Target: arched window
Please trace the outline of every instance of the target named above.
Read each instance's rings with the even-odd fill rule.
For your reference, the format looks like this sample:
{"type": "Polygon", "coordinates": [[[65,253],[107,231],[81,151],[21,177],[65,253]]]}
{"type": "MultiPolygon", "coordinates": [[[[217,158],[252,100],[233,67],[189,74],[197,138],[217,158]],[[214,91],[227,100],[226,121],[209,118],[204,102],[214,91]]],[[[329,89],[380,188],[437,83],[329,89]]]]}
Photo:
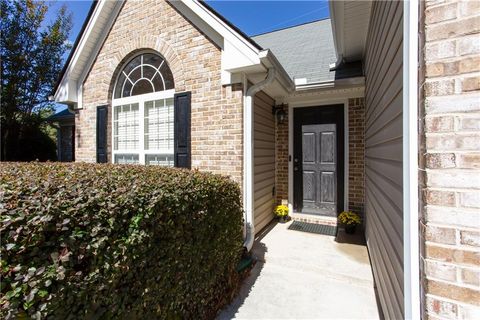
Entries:
{"type": "Polygon", "coordinates": [[[116,85],[114,98],[116,99],[166,90],[174,89],[173,75],[164,59],[158,55],[151,53],[145,53],[135,57],[125,65],[118,78],[116,85]]]}
{"type": "Polygon", "coordinates": [[[142,53],[130,60],[121,70],[116,82],[112,104],[113,109],[112,126],[113,155],[112,159],[114,163],[135,163],[173,166],[174,140],[174,109],[173,105],[174,87],[173,75],[166,61],[159,55],[152,53],[142,53]]]}

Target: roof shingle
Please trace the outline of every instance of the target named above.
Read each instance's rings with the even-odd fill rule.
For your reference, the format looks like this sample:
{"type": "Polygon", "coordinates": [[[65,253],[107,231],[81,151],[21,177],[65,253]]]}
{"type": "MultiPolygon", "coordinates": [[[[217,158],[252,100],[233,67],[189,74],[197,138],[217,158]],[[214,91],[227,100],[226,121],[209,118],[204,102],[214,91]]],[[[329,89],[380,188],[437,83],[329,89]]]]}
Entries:
{"type": "Polygon", "coordinates": [[[336,57],[333,39],[332,29],[330,19],[325,19],[259,35],[251,37],[252,39],[266,49],[271,49],[292,79],[306,78],[308,83],[327,81],[335,80],[335,71],[330,71],[329,64],[336,62],[336,57]]]}

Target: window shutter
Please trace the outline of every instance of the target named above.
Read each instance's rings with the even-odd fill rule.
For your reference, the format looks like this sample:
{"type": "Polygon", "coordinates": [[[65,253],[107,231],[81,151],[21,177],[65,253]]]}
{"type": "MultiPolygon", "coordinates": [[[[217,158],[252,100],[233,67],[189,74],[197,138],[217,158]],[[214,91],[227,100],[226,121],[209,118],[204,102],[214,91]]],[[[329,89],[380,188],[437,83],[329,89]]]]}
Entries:
{"type": "Polygon", "coordinates": [[[96,159],[97,157],[97,163],[107,163],[107,124],[108,118],[107,120],[108,105],[97,106],[96,136],[97,154],[96,159]]]}
{"type": "Polygon", "coordinates": [[[174,161],[175,167],[191,168],[191,92],[184,92],[182,93],[175,94],[174,99],[174,161]]]}

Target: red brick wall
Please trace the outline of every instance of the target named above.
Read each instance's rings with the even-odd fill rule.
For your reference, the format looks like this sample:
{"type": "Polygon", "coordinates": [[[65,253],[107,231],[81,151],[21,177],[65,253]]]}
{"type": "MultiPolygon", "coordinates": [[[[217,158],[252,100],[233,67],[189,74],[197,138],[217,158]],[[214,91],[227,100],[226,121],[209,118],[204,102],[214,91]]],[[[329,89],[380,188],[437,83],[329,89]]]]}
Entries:
{"type": "Polygon", "coordinates": [[[365,140],[364,136],[365,126],[365,107],[363,98],[348,99],[348,127],[349,168],[348,179],[349,183],[348,187],[349,197],[349,209],[360,214],[364,215],[364,194],[365,178],[364,173],[365,169],[364,165],[365,149],[365,140]]]}

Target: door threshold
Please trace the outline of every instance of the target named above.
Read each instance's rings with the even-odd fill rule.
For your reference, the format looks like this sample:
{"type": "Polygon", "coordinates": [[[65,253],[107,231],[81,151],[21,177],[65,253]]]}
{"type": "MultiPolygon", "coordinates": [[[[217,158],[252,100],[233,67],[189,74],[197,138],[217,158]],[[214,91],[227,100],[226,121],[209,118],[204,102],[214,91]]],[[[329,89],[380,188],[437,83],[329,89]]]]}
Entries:
{"type": "Polygon", "coordinates": [[[312,223],[319,224],[329,225],[333,226],[337,226],[337,218],[335,217],[331,217],[305,213],[293,212],[291,215],[292,220],[297,221],[312,223]]]}

